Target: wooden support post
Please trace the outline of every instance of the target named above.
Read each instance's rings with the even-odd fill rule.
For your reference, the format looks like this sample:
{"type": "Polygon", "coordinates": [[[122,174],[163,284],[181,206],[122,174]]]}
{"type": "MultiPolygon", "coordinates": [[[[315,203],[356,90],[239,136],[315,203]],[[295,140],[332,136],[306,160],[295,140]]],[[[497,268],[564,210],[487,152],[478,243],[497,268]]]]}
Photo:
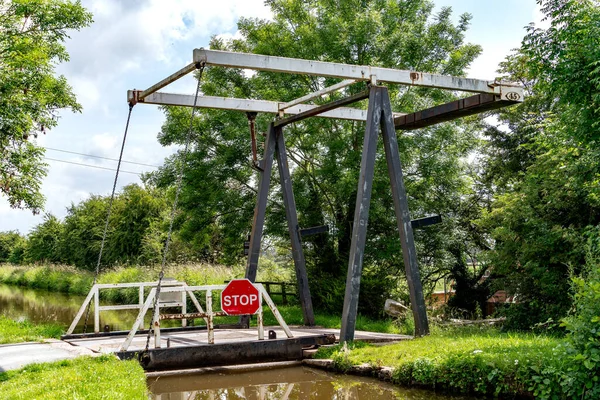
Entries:
{"type": "MultiPolygon", "coordinates": [[[[253,283],[256,279],[258,262],[260,253],[262,236],[270,184],[271,173],[276,144],[275,130],[272,123],[267,132],[264,147],[264,154],[258,189],[258,195],[254,215],[245,277],[253,283]]],[[[240,316],[240,324],[248,326],[250,320],[249,316],[240,316]]]]}
{"type": "Polygon", "coordinates": [[[288,304],[287,297],[286,289],[286,285],[285,283],[281,283],[282,297],[282,302],[285,306],[286,305],[288,304]]]}
{"type": "Polygon", "coordinates": [[[377,145],[377,140],[381,114],[381,92],[375,87],[371,87],[369,95],[369,101],[365,135],[364,139],[354,218],[347,278],[344,302],[342,313],[342,323],[340,335],[340,342],[352,341],[354,337],[358,305],[359,294],[368,219],[377,145]]]}
{"type": "Polygon", "coordinates": [[[426,311],[417,260],[406,193],[404,186],[395,129],[388,92],[386,88],[374,86],[370,88],[368,114],[362,156],[352,237],[340,336],[340,342],[352,341],[354,337],[365,243],[376,152],[378,131],[380,126],[383,132],[384,145],[391,183],[396,215],[401,241],[406,274],[408,282],[412,309],[415,321],[415,334],[420,337],[429,333],[426,311]]]}
{"type": "MultiPolygon", "coordinates": [[[[302,248],[295,201],[293,191],[291,178],[288,164],[284,137],[283,132],[281,127],[277,127],[275,130],[277,144],[276,149],[278,168],[282,190],[285,209],[294,262],[297,281],[298,285],[299,299],[302,307],[304,324],[308,326],[313,326],[315,322],[314,314],[309,286],[305,260],[302,248]]],[[[281,295],[285,300],[285,293],[281,295]]],[[[282,292],[284,292],[284,288],[282,284],[282,292]]]]}
{"type": "Polygon", "coordinates": [[[400,237],[404,263],[415,324],[415,336],[426,336],[429,332],[426,308],[417,260],[411,220],[408,205],[407,195],[405,189],[393,116],[387,87],[377,88],[381,92],[382,112],[383,117],[381,122],[385,152],[391,184],[394,206],[400,237]]]}

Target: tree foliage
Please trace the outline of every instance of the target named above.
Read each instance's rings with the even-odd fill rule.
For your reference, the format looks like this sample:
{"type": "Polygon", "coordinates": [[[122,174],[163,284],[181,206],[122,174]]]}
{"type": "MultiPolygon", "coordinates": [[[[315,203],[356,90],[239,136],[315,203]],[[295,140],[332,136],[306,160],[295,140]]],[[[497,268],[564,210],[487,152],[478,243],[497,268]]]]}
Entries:
{"type": "Polygon", "coordinates": [[[519,303],[510,310],[514,326],[525,327],[551,318],[555,320],[565,315],[571,304],[569,294],[569,272],[578,273],[585,262],[585,244],[584,231],[600,224],[600,168],[598,162],[600,154],[600,10],[598,1],[545,0],[540,2],[550,26],[547,30],[530,26],[520,48],[501,65],[501,72],[507,77],[525,84],[528,95],[523,105],[500,112],[500,120],[509,127],[508,133],[493,127],[488,132],[489,143],[486,152],[484,186],[496,195],[492,206],[482,220],[482,226],[490,229],[496,248],[490,255],[495,272],[504,277],[501,282],[512,294],[517,294],[519,303]]]}
{"type": "Polygon", "coordinates": [[[22,236],[17,232],[11,231],[5,232],[0,232],[0,262],[7,262],[11,259],[11,255],[14,249],[18,247],[22,240],[22,236]]]}
{"type": "MultiPolygon", "coordinates": [[[[6,261],[18,264],[25,262],[36,263],[64,263],[87,269],[94,269],[97,263],[110,197],[96,195],[70,206],[63,221],[50,214],[44,215],[44,221],[33,228],[26,238],[14,232],[0,233],[0,262],[6,261]]],[[[134,184],[125,187],[115,197],[102,259],[102,267],[118,265],[139,265],[150,264],[160,261],[166,236],[168,210],[166,197],[163,192],[149,186],[145,187],[134,184]]],[[[185,254],[186,245],[182,245],[176,234],[174,244],[176,255],[185,254]]]]}
{"type": "MultiPolygon", "coordinates": [[[[238,25],[242,38],[226,41],[214,37],[210,47],[215,49],[414,70],[463,76],[465,69],[481,51],[480,46],[464,43],[464,33],[469,26],[470,14],[461,15],[457,24],[452,22],[450,7],[433,14],[433,2],[422,0],[329,1],[267,0],[273,12],[273,21],[241,18],[238,25]]],[[[312,118],[285,128],[300,226],[305,227],[327,224],[332,227],[330,234],[304,238],[313,302],[320,307],[339,310],[343,296],[359,170],[364,123],[312,118]]],[[[209,259],[227,263],[237,262],[242,256],[242,243],[250,230],[255,201],[257,176],[249,166],[250,144],[246,116],[240,113],[207,109],[194,122],[193,150],[187,161],[177,226],[183,236],[209,259]]],[[[441,227],[427,228],[417,234],[418,252],[423,270],[432,282],[447,273],[456,259],[465,259],[472,242],[458,246],[451,236],[469,237],[459,222],[464,196],[470,189],[462,160],[477,142],[474,125],[450,123],[399,136],[399,143],[413,218],[441,213],[445,221],[441,227]],[[457,245],[455,255],[448,247],[457,245]]],[[[402,258],[384,157],[377,157],[362,285],[361,310],[373,314],[379,313],[386,297],[404,285],[402,258]]],[[[241,70],[210,67],[204,73],[201,90],[207,95],[288,101],[337,82],[336,79],[259,72],[250,76],[241,70]]],[[[389,89],[394,111],[412,111],[454,99],[456,94],[436,89],[410,88],[391,85],[389,89]]],[[[289,255],[286,222],[279,189],[270,193],[265,231],[267,244],[289,255]]],[[[189,110],[165,107],[166,121],[158,138],[163,145],[183,144],[190,116],[189,110]]],[[[154,179],[165,187],[172,183],[175,164],[182,161],[180,156],[174,156],[154,179]]],[[[360,84],[316,102],[328,101],[365,89],[360,84]]],[[[258,115],[258,130],[265,130],[273,115],[258,115]]],[[[279,180],[273,175],[274,187],[279,180]]]]}
{"type": "Polygon", "coordinates": [[[0,0],[0,193],[4,194],[12,207],[31,209],[35,214],[42,208],[44,199],[40,191],[41,181],[46,174],[42,148],[29,139],[57,125],[58,111],[65,108],[80,112],[81,106],[77,103],[73,93],[64,76],[55,76],[55,65],[68,60],[68,54],[63,44],[69,30],[78,30],[92,23],[92,16],[81,5],[79,1],[59,0],[0,0]]]}
{"type": "Polygon", "coordinates": [[[61,240],[64,235],[64,226],[60,220],[55,216],[49,213],[44,216],[43,222],[34,227],[28,236],[28,242],[26,254],[27,260],[31,262],[42,262],[59,263],[63,257],[61,253],[61,240]]]}

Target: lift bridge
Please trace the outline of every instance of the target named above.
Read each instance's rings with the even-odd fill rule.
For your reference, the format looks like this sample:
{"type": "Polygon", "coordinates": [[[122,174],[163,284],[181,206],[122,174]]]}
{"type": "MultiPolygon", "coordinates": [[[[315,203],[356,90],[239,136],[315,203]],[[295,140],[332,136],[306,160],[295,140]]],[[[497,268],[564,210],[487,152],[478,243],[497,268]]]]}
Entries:
{"type": "Polygon", "coordinates": [[[260,176],[247,260],[246,277],[254,283],[256,277],[272,170],[274,158],[277,163],[290,237],[300,300],[305,325],[314,325],[314,317],[289,167],[285,148],[284,127],[313,116],[366,122],[358,185],[340,337],[341,341],[353,341],[356,321],[361,277],[378,136],[381,128],[389,175],[414,320],[416,336],[426,335],[429,330],[413,235],[413,228],[409,211],[397,141],[396,130],[412,130],[511,105],[523,101],[523,88],[517,84],[386,68],[262,55],[200,49],[194,49],[192,63],[145,90],[129,90],[127,100],[131,104],[149,104],[233,110],[249,113],[269,113],[275,115],[266,134],[262,161],[256,161],[260,176]],[[168,93],[159,91],[173,82],[198,69],[212,66],[341,79],[341,82],[287,102],[168,93]],[[454,101],[411,113],[399,113],[392,110],[388,90],[385,84],[390,84],[443,89],[455,92],[469,92],[475,94],[454,101]],[[312,100],[361,82],[367,89],[350,96],[321,105],[307,104],[312,100]],[[364,99],[368,99],[368,109],[345,107],[364,99]]]}

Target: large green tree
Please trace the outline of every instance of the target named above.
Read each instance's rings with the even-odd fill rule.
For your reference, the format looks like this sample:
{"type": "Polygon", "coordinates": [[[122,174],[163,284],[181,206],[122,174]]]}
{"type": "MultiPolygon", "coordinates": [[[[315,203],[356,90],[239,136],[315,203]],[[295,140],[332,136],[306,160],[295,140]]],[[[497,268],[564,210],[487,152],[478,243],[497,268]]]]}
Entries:
{"type": "MultiPolygon", "coordinates": [[[[150,186],[144,187],[134,184],[124,187],[114,200],[102,260],[102,266],[110,266],[128,264],[141,265],[158,261],[162,254],[162,247],[165,237],[167,210],[166,198],[162,192],[150,186]]],[[[60,242],[61,261],[81,267],[92,269],[96,266],[105,224],[109,200],[109,196],[93,196],[77,204],[71,204],[64,220],[60,242]]],[[[35,228],[30,235],[33,239],[43,234],[43,224],[35,228]]]]}
{"type": "MultiPolygon", "coordinates": [[[[466,68],[481,51],[480,46],[464,43],[464,34],[469,25],[470,15],[461,15],[457,24],[452,22],[450,7],[433,14],[434,3],[426,0],[309,0],[267,0],[273,14],[273,21],[241,18],[238,25],[242,38],[228,41],[213,38],[210,48],[327,61],[378,66],[464,76],[466,68]]],[[[312,118],[285,128],[300,225],[306,227],[327,224],[332,227],[329,234],[307,237],[304,242],[314,302],[319,306],[339,310],[343,296],[365,123],[312,118]]],[[[242,243],[250,230],[258,177],[249,166],[250,145],[247,119],[243,113],[204,109],[194,121],[193,150],[187,159],[177,227],[204,257],[228,263],[236,262],[242,257],[242,243]]],[[[464,172],[463,159],[477,143],[473,124],[449,123],[398,136],[413,218],[442,213],[445,223],[416,233],[421,267],[432,282],[447,273],[457,260],[465,260],[472,244],[457,245],[448,239],[466,230],[458,221],[464,210],[462,193],[470,191],[464,172]]],[[[378,313],[385,298],[404,283],[401,250],[395,220],[385,158],[378,156],[373,191],[360,308],[373,314],[378,313]]],[[[248,75],[242,70],[210,67],[201,81],[203,94],[287,101],[332,84],[339,80],[264,72],[248,75]]],[[[454,99],[456,94],[439,90],[391,85],[389,89],[394,110],[409,112],[454,99]]],[[[289,254],[286,221],[279,190],[274,188],[270,196],[265,233],[267,245],[289,254]]],[[[166,121],[159,136],[162,145],[183,144],[189,122],[190,110],[166,107],[166,121]]],[[[175,164],[183,161],[177,154],[155,178],[162,185],[172,185],[175,164]]],[[[359,84],[317,102],[329,101],[364,89],[364,84],[359,84]]],[[[265,130],[274,115],[258,115],[258,130],[265,130]]]]}
{"type": "Polygon", "coordinates": [[[60,220],[55,216],[49,213],[44,216],[43,222],[35,226],[28,235],[28,240],[26,252],[26,259],[30,262],[42,262],[59,263],[66,259],[61,253],[61,240],[64,234],[64,226],[60,220]]]}
{"type": "Polygon", "coordinates": [[[507,78],[521,82],[526,88],[528,96],[522,105],[500,112],[500,120],[510,129],[489,128],[484,171],[480,186],[495,193],[495,201],[482,220],[482,226],[490,230],[496,246],[490,256],[494,271],[503,278],[499,282],[513,294],[517,294],[518,304],[510,309],[511,324],[522,327],[564,316],[571,305],[569,290],[569,275],[580,271],[585,262],[586,232],[600,223],[600,103],[600,3],[595,0],[545,0],[539,2],[550,24],[548,30],[530,26],[520,48],[502,64],[501,71],[507,78]]]}
{"type": "Polygon", "coordinates": [[[12,207],[31,209],[35,214],[43,207],[44,199],[40,191],[41,181],[47,173],[43,159],[43,149],[30,140],[57,125],[58,110],[65,108],[80,112],[81,107],[76,101],[75,97],[64,76],[56,76],[55,69],[56,64],[68,60],[68,54],[63,44],[69,30],[78,30],[90,24],[93,18],[81,5],[79,1],[59,0],[0,0],[0,193],[4,194],[12,207]]]}

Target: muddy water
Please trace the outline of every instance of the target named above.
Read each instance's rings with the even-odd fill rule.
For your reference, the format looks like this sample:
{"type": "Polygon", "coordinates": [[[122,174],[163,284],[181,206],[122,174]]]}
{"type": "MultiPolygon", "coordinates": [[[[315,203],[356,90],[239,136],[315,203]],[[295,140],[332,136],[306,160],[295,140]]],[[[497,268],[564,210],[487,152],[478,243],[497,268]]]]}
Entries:
{"type": "MultiPolygon", "coordinates": [[[[58,323],[68,327],[73,320],[84,300],[84,296],[73,295],[25,288],[0,284],[0,314],[17,320],[26,320],[36,323],[58,323]]],[[[100,316],[100,326],[102,330],[107,324],[110,330],[130,330],[137,315],[138,310],[123,310],[121,311],[101,311],[100,316]]],[[[87,331],[93,330],[93,306],[88,321],[87,331]]],[[[85,314],[74,333],[83,332],[85,314]]]]}
{"type": "Polygon", "coordinates": [[[239,400],[243,399],[254,400],[330,400],[334,399],[347,400],[393,399],[410,400],[468,400],[473,398],[435,394],[431,391],[401,388],[373,379],[353,376],[332,374],[324,371],[303,367],[293,367],[275,370],[246,372],[242,374],[219,373],[176,377],[163,377],[148,379],[148,386],[152,394],[149,398],[159,400],[214,400],[239,400]]]}

